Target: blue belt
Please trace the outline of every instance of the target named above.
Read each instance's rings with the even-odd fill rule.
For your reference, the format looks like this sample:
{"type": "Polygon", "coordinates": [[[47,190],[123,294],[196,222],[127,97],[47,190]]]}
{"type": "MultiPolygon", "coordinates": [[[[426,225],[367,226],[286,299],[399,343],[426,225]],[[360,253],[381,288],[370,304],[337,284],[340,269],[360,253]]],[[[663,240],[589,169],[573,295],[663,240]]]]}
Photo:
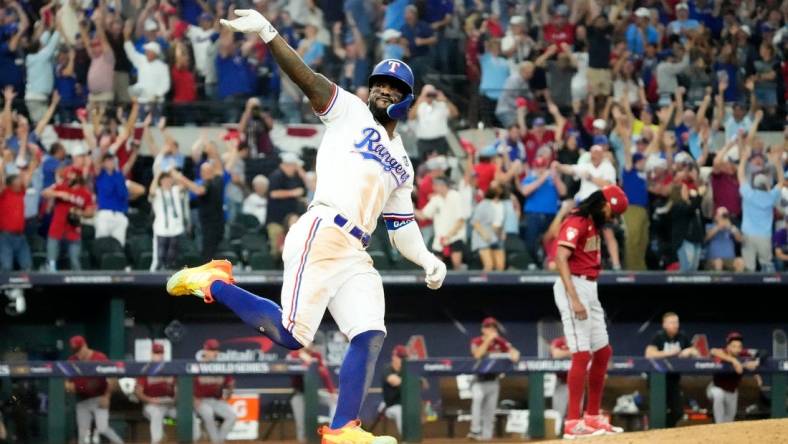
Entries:
{"type": "MultiPolygon", "coordinates": [[[[356,238],[361,242],[363,247],[366,248],[369,244],[371,238],[370,234],[363,231],[363,230],[352,224],[350,224],[350,229],[346,231],[352,236],[356,238]]],[[[334,223],[340,227],[344,229],[349,224],[349,220],[341,215],[337,214],[334,219],[334,223]]]]}

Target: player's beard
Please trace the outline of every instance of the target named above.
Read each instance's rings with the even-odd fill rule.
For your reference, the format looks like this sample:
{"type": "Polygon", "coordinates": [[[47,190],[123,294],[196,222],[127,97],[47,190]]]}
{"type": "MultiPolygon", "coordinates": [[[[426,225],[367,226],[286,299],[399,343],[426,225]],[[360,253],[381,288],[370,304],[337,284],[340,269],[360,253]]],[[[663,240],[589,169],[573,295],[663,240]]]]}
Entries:
{"type": "Polygon", "coordinates": [[[392,121],[387,112],[387,107],[383,108],[379,107],[375,104],[376,100],[372,100],[370,99],[368,103],[368,107],[374,118],[382,125],[384,125],[392,121]]]}

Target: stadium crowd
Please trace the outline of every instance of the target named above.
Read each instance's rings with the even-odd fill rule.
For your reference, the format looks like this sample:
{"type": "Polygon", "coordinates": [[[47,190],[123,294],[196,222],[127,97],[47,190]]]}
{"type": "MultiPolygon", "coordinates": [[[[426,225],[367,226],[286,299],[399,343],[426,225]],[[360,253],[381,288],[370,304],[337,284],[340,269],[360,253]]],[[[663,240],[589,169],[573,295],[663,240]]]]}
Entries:
{"type": "MultiPolygon", "coordinates": [[[[306,149],[300,156],[274,147],[270,134],[275,125],[316,122],[298,89],[279,71],[263,43],[254,36],[236,35],[218,26],[218,18],[234,17],[233,8],[252,7],[264,14],[310,66],[364,99],[370,66],[382,57],[401,57],[415,70],[418,98],[401,130],[415,134],[416,214],[429,245],[456,269],[552,269],[558,225],[575,203],[608,183],[620,183],[631,203],[621,220],[604,228],[605,266],[614,269],[771,271],[788,265],[788,188],[783,187],[787,158],[785,124],[788,70],[788,3],[772,1],[614,1],[396,0],[366,1],[264,0],[225,2],[147,0],[49,3],[4,1],[0,10],[0,87],[4,92],[0,122],[0,266],[4,269],[169,269],[221,256],[255,269],[277,268],[286,229],[305,208],[314,189],[313,156],[306,149]],[[182,150],[166,125],[231,123],[223,142],[201,135],[190,151],[182,150]],[[498,127],[494,143],[476,145],[455,135],[458,129],[498,127]],[[61,140],[70,127],[81,128],[83,141],[67,150],[61,140]],[[154,131],[165,136],[160,145],[151,137],[154,131]]],[[[378,231],[369,250],[380,269],[405,267],[378,231]]]]}

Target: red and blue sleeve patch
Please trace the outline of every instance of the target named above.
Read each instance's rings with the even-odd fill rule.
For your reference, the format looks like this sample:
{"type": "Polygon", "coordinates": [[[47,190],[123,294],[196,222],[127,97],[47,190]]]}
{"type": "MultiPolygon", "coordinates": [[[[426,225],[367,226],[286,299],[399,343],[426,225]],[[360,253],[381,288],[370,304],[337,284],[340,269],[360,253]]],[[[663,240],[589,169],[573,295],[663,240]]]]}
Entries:
{"type": "Polygon", "coordinates": [[[402,227],[415,220],[414,214],[394,213],[384,213],[383,217],[387,230],[391,231],[396,230],[402,227]]]}

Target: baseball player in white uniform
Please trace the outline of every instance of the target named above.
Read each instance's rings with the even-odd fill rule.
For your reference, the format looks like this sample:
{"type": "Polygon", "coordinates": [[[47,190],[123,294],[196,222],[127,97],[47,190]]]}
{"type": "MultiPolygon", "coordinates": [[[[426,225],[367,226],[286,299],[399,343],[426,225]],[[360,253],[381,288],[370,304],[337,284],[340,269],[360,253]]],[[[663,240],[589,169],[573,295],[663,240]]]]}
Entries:
{"type": "Polygon", "coordinates": [[[317,154],[317,189],[308,210],[288,232],[283,249],[284,275],[281,296],[282,306],[234,286],[231,265],[228,261],[213,261],[199,267],[185,269],[173,275],[166,285],[171,295],[195,295],[207,302],[219,301],[228,306],[243,320],[282,346],[296,350],[311,342],[327,307],[341,331],[350,339],[350,345],[340,371],[338,406],[331,425],[320,429],[323,443],[396,443],[393,437],[376,437],[361,428],[358,413],[373,376],[375,364],[386,332],[384,321],[385,304],[381,279],[365,249],[380,216],[384,218],[391,242],[403,256],[424,269],[428,288],[439,289],[446,275],[445,264],[429,252],[415,222],[411,198],[414,171],[396,129],[397,120],[405,118],[413,99],[413,73],[401,60],[387,59],[376,65],[369,79],[369,99],[366,103],[310,69],[262,15],[254,10],[236,10],[234,20],[222,20],[223,25],[235,31],[257,33],[268,46],[279,66],[304,93],[327,128],[317,154]]]}

